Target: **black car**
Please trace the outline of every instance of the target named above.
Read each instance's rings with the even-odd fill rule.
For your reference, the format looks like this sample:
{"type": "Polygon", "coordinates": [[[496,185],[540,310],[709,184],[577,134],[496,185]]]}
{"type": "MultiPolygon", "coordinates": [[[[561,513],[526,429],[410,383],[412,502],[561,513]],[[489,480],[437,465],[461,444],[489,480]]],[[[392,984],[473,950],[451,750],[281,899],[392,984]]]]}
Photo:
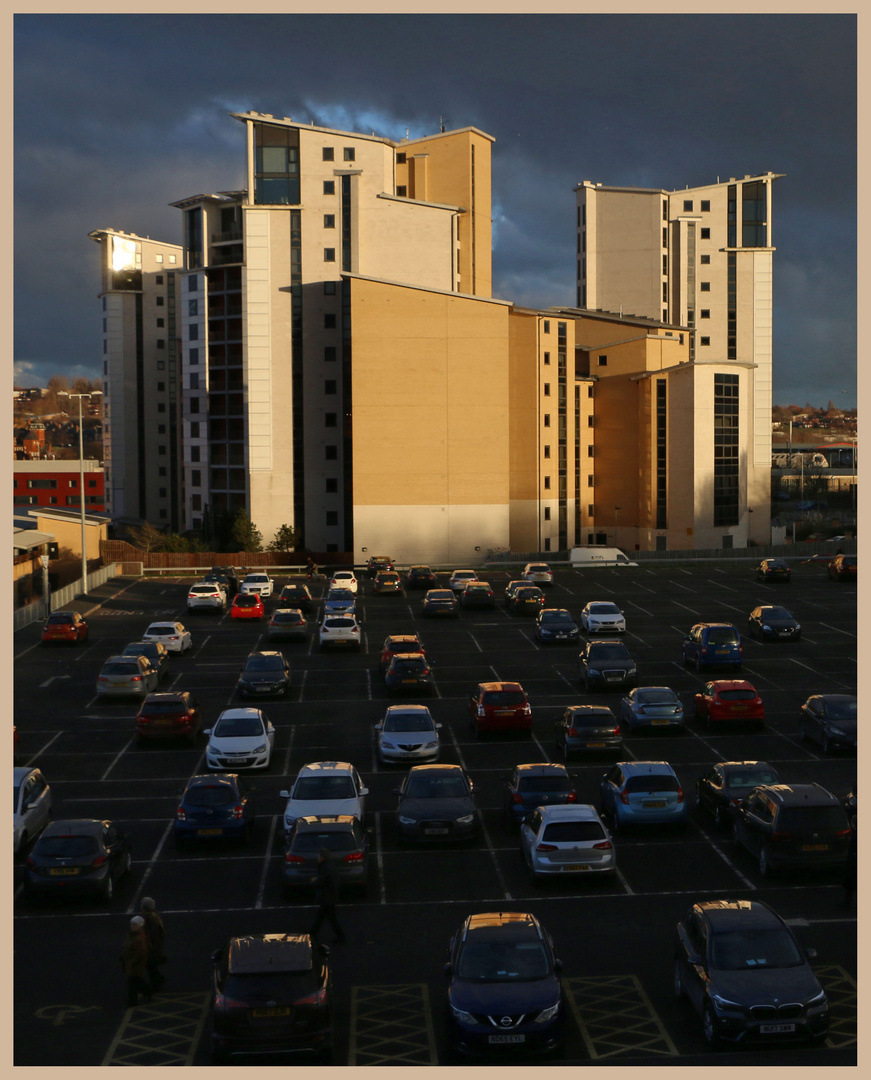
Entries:
{"type": "Polygon", "coordinates": [[[696,782],[697,807],[712,816],[716,825],[721,826],[731,822],[734,809],[755,787],[762,785],[775,785],[781,782],[775,769],[763,761],[734,761],[717,763],[696,782]]]}
{"type": "Polygon", "coordinates": [[[758,859],[759,872],[764,876],[776,869],[798,869],[841,868],[845,865],[850,828],[846,813],[836,797],[819,784],[768,785],[756,787],[734,808],[734,839],[758,859]]]}
{"type": "Polygon", "coordinates": [[[332,1062],[333,1018],[331,977],[327,961],[329,950],[325,945],[316,945],[308,934],[264,933],[231,938],[224,947],[212,954],[213,970],[211,1005],[211,1052],[213,1060],[221,1061],[238,1054],[269,1054],[306,1051],[317,1056],[321,1063],[332,1062]]]}
{"type": "Polygon", "coordinates": [[[495,607],[495,598],[492,588],[487,581],[474,581],[469,583],[460,594],[460,604],[462,608],[483,608],[487,609],[495,607]]]}
{"type": "Polygon", "coordinates": [[[673,986],[676,998],[687,998],[702,1019],[705,1041],[712,1047],[722,1042],[733,1044],[803,1041],[822,1042],[828,1031],[828,1000],[808,961],[816,956],[815,951],[803,949],[784,920],[762,901],[716,899],[694,903],[677,926],[674,954],[673,986]]]}
{"type": "Polygon", "coordinates": [[[233,596],[238,592],[239,586],[239,579],[234,568],[226,565],[220,566],[216,565],[211,568],[210,574],[221,579],[226,583],[228,597],[233,596]]]}
{"type": "Polygon", "coordinates": [[[539,806],[561,805],[578,802],[574,782],[575,777],[569,774],[565,766],[559,763],[532,763],[518,765],[511,773],[503,775],[503,810],[506,823],[512,828],[517,828],[530,813],[539,806]]]}
{"type": "Polygon", "coordinates": [[[242,697],[256,697],[286,695],[290,684],[290,669],[287,660],[280,651],[256,651],[249,654],[238,678],[237,687],[242,697]]]}
{"type": "Polygon", "coordinates": [[[277,608],[296,608],[305,612],[313,611],[314,602],[310,591],[307,585],[301,583],[285,585],[279,594],[277,608]]]}
{"type": "Polygon", "coordinates": [[[636,683],[636,665],[623,641],[594,640],[588,642],[579,656],[579,674],[586,690],[631,687],[636,683]]]}
{"type": "Polygon", "coordinates": [[[384,675],[385,685],[388,691],[402,693],[417,693],[424,692],[430,694],[434,693],[434,682],[431,662],[419,653],[398,653],[393,655],[384,675]]]}
{"type": "Polygon", "coordinates": [[[458,602],[456,597],[450,589],[429,589],[425,595],[423,602],[423,613],[427,616],[451,616],[456,617],[458,613],[458,602]]]}
{"type": "Polygon", "coordinates": [[[236,838],[247,844],[254,821],[254,803],[252,790],[240,781],[237,773],[211,773],[190,777],[181,796],[174,823],[174,837],[177,848],[190,840],[236,838]]]}
{"type": "Polygon", "coordinates": [[[387,556],[372,556],[367,560],[366,567],[366,571],[370,579],[374,579],[379,572],[386,571],[395,571],[395,565],[393,559],[387,556]]]}
{"type": "Polygon", "coordinates": [[[756,637],[764,641],[797,641],[801,639],[801,626],[786,608],[773,605],[762,605],[755,608],[751,613],[748,620],[748,632],[751,637],[756,637]]]}
{"type": "Polygon", "coordinates": [[[406,584],[409,589],[431,588],[437,586],[437,577],[430,567],[425,565],[413,565],[408,568],[406,579],[406,584]]]}
{"type": "Polygon", "coordinates": [[[537,613],[534,635],[541,644],[552,642],[577,642],[579,638],[579,628],[573,617],[567,609],[555,608],[544,608],[537,613]]]}
{"type": "Polygon", "coordinates": [[[826,753],[833,749],[857,749],[857,698],[851,695],[839,694],[813,695],[802,705],[799,724],[802,739],[817,742],[826,753]]]}
{"type": "Polygon", "coordinates": [[[562,1049],[564,1034],[564,1001],[560,980],[561,962],[555,958],[552,939],[533,914],[517,912],[490,912],[468,916],[450,942],[450,960],[445,966],[445,974],[449,977],[447,1018],[450,1047],[455,1054],[466,1056],[488,1056],[512,1064],[519,1053],[558,1055],[562,1049]]]}
{"type": "Polygon", "coordinates": [[[791,578],[791,568],[784,558],[769,558],[761,561],[755,570],[757,580],[769,582],[776,581],[790,582],[791,578]]]}
{"type": "Polygon", "coordinates": [[[477,830],[476,808],[473,796],[474,784],[460,765],[428,764],[412,767],[399,788],[393,790],[399,798],[396,811],[396,824],[400,838],[411,840],[433,840],[437,841],[474,838],[477,830]]]}
{"type": "Polygon", "coordinates": [[[351,886],[359,893],[365,893],[368,883],[369,832],[354,815],[323,815],[297,818],[286,840],[284,859],[284,886],[286,896],[302,890],[313,889],[317,883],[319,853],[325,849],[329,851],[339,887],[351,886]]]}
{"type": "Polygon", "coordinates": [[[170,663],[168,650],[162,642],[152,641],[129,642],[120,655],[125,656],[144,656],[150,661],[153,668],[157,671],[159,680],[163,680],[170,673],[170,663]]]}
{"type": "Polygon", "coordinates": [[[116,882],[131,870],[130,836],[108,820],[85,819],[51,821],[37,840],[26,861],[24,885],[24,896],[27,901],[54,896],[91,895],[108,902],[112,899],[116,882]]]}
{"type": "Polygon", "coordinates": [[[522,615],[537,615],[544,607],[546,601],[542,590],[537,586],[525,582],[513,591],[508,602],[509,609],[513,614],[522,615]]]}
{"type": "Polygon", "coordinates": [[[555,737],[557,745],[567,760],[573,752],[592,752],[618,750],[623,746],[623,738],[621,728],[611,709],[606,706],[586,705],[568,706],[555,724],[555,737]]]}

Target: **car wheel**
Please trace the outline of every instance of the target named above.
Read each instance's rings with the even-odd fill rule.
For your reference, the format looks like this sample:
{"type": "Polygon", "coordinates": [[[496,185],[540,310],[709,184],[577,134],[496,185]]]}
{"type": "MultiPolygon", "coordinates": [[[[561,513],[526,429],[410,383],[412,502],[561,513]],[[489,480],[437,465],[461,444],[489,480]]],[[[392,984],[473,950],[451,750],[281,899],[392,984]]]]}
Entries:
{"type": "Polygon", "coordinates": [[[821,748],[823,753],[828,754],[831,748],[830,740],[827,732],[823,732],[821,742],[821,748]]]}
{"type": "Polygon", "coordinates": [[[696,671],[700,673],[702,669],[702,663],[701,656],[697,654],[695,661],[695,665],[696,671]]]}
{"type": "Polygon", "coordinates": [[[130,851],[128,850],[125,854],[121,870],[119,874],[119,877],[126,875],[130,872],[132,865],[132,856],[130,851]]]}
{"type": "Polygon", "coordinates": [[[714,809],[713,814],[714,822],[717,827],[724,827],[728,822],[728,812],[721,806],[717,805],[714,809]]]}
{"type": "Polygon", "coordinates": [[[765,877],[769,876],[771,870],[770,857],[767,845],[763,845],[760,850],[758,859],[759,871],[762,876],[765,877]]]}
{"type": "Polygon", "coordinates": [[[806,742],[810,740],[809,732],[805,723],[803,719],[800,722],[800,736],[801,740],[806,742]]]}
{"type": "Polygon", "coordinates": [[[675,958],[673,970],[673,992],[676,1000],[682,999],[685,995],[685,990],[683,984],[679,959],[675,958]]]}
{"type": "Polygon", "coordinates": [[[106,880],[100,894],[100,899],[105,902],[111,902],[114,894],[114,884],[111,875],[111,869],[107,874],[106,880]]]}
{"type": "Polygon", "coordinates": [[[703,1018],[703,1027],[704,1037],[706,1042],[710,1048],[718,1047],[720,1043],[712,1010],[710,1006],[706,1005],[704,1009],[703,1018]]]}

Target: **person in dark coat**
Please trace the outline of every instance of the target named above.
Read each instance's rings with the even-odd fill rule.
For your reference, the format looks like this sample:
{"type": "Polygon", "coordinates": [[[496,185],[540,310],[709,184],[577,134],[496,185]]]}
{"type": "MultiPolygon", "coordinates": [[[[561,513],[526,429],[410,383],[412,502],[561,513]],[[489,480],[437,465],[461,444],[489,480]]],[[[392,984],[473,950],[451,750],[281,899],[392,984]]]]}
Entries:
{"type": "Polygon", "coordinates": [[[155,901],[149,897],[142,898],[141,914],[145,921],[145,935],[148,949],[147,970],[152,989],[155,990],[166,981],[165,977],[158,968],[166,962],[165,945],[166,932],[162,918],[156,910],[155,901]]]}
{"type": "Polygon", "coordinates": [[[330,853],[328,849],[322,848],[319,853],[315,891],[315,898],[319,906],[317,915],[310,931],[311,936],[315,937],[318,931],[325,920],[329,922],[336,936],[336,941],[341,942],[346,940],[343,930],[337,918],[335,908],[338,898],[338,880],[335,868],[330,858],[330,853]]]}
{"type": "Polygon", "coordinates": [[[854,817],[849,837],[843,883],[844,894],[843,899],[843,906],[850,906],[854,900],[857,887],[857,843],[856,822],[854,817]]]}
{"type": "Polygon", "coordinates": [[[122,947],[120,958],[123,973],[127,976],[128,994],[127,1008],[132,1008],[138,1004],[138,997],[141,992],[149,1002],[153,994],[152,988],[145,978],[148,960],[147,943],[145,935],[145,920],[140,916],[134,916],[131,920],[129,929],[122,947]]]}

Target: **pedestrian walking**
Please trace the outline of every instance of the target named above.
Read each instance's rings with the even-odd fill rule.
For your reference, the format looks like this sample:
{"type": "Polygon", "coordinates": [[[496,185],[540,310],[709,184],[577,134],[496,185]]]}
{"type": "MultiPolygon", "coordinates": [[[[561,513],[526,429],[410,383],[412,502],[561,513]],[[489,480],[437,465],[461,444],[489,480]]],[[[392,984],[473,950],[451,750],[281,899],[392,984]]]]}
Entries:
{"type": "Polygon", "coordinates": [[[857,844],[856,817],[852,820],[847,852],[847,857],[843,880],[843,888],[844,892],[842,904],[846,907],[853,903],[857,887],[857,844]]]}
{"type": "Polygon", "coordinates": [[[312,937],[316,936],[321,926],[325,920],[329,922],[336,936],[336,941],[343,943],[346,939],[344,933],[336,915],[335,906],[338,899],[338,881],[335,868],[330,858],[330,853],[328,849],[322,847],[318,855],[317,877],[315,891],[315,898],[319,905],[318,913],[310,931],[312,937]]]}
{"type": "Polygon", "coordinates": [[[130,922],[130,927],[122,947],[120,958],[123,973],[127,976],[128,996],[127,1007],[132,1008],[138,1004],[138,997],[141,992],[149,1002],[153,994],[153,989],[145,979],[148,957],[145,933],[145,919],[141,916],[134,916],[130,922]]]}
{"type": "Polygon", "coordinates": [[[153,991],[167,980],[159,969],[166,961],[165,946],[165,928],[161,915],[157,912],[154,898],[144,897],[141,904],[141,913],[145,923],[145,934],[148,952],[147,967],[148,975],[153,991]]]}
{"type": "Polygon", "coordinates": [[[308,556],[306,560],[307,569],[308,575],[308,580],[311,581],[312,579],[314,564],[312,557],[308,556]]]}

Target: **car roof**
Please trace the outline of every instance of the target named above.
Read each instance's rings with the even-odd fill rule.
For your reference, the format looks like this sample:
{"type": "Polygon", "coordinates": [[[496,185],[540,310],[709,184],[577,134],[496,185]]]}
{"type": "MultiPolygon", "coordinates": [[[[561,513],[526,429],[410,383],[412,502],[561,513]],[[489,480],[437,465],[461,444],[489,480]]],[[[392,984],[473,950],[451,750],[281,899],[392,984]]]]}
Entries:
{"type": "Polygon", "coordinates": [[[631,762],[622,762],[618,763],[620,767],[626,775],[650,775],[665,774],[674,775],[674,769],[669,763],[662,761],[633,761],[631,762]]]}
{"type": "Polygon", "coordinates": [[[691,628],[694,630],[708,628],[716,628],[727,627],[732,629],[736,629],[735,624],[724,622],[705,622],[696,624],[691,628]]]}
{"type": "Polygon", "coordinates": [[[842,694],[820,694],[814,695],[807,699],[818,698],[826,702],[840,702],[857,701],[856,695],[842,694]]]}
{"type": "Polygon", "coordinates": [[[104,826],[111,823],[102,819],[67,819],[65,820],[56,820],[49,823],[42,834],[42,837],[77,835],[90,835],[99,836],[104,826]]]}
{"type": "Polygon", "coordinates": [[[140,655],[132,656],[126,656],[119,654],[108,656],[104,662],[104,666],[110,663],[119,662],[133,664],[137,662],[140,658],[140,655]]]}
{"type": "Polygon", "coordinates": [[[525,776],[563,775],[567,772],[566,768],[563,764],[551,762],[549,763],[541,763],[521,764],[516,766],[516,771],[525,776]]]}
{"type": "Polygon", "coordinates": [[[299,609],[293,608],[278,608],[273,611],[272,616],[274,618],[278,615],[296,615],[304,618],[303,614],[299,609]]]}
{"type": "Polygon", "coordinates": [[[567,707],[566,711],[572,712],[596,714],[608,714],[613,718],[614,715],[612,709],[606,705],[595,705],[582,704],[578,705],[572,705],[567,707]]]}
{"type": "Polygon", "coordinates": [[[773,768],[768,762],[757,760],[750,760],[746,761],[733,761],[717,762],[715,766],[725,769],[753,767],[760,767],[773,768]]]}
{"type": "Polygon", "coordinates": [[[312,944],[309,934],[256,934],[231,939],[229,950],[228,967],[231,974],[250,974],[283,972],[287,973],[309,971],[312,967],[312,944]]]}
{"type": "Polygon", "coordinates": [[[395,643],[403,643],[409,641],[419,642],[418,634],[400,634],[398,635],[389,635],[385,640],[385,646],[395,643]]]}
{"type": "Polygon", "coordinates": [[[391,659],[391,665],[398,662],[415,660],[413,661],[427,662],[424,654],[419,651],[413,652],[393,652],[391,659]]]}
{"type": "Polygon", "coordinates": [[[557,614],[570,615],[571,613],[566,608],[545,608],[540,611],[539,616],[540,619],[549,614],[557,614]]]}
{"type": "Polygon", "coordinates": [[[771,798],[784,805],[794,806],[806,804],[813,805],[840,805],[838,799],[830,792],[818,783],[798,784],[760,785],[756,790],[762,791],[771,798]]]}
{"type": "Polygon", "coordinates": [[[447,588],[439,588],[437,589],[431,589],[426,592],[425,597],[438,596],[446,596],[453,597],[453,593],[447,588]]]}
{"type": "Polygon", "coordinates": [[[524,692],[520,682],[488,682],[479,684],[479,689],[486,692],[506,690],[514,690],[524,692]]]}
{"type": "Polygon", "coordinates": [[[277,657],[284,660],[283,653],[278,650],[252,650],[246,658],[246,661],[254,657],[277,657]]]}
{"type": "Polygon", "coordinates": [[[783,921],[764,901],[754,900],[724,900],[700,900],[694,906],[709,923],[715,933],[738,929],[759,928],[778,928],[784,926],[783,921]]]}
{"type": "Polygon", "coordinates": [[[471,574],[477,577],[477,572],[474,570],[466,568],[467,569],[457,569],[452,572],[452,576],[459,574],[471,574]]]}

